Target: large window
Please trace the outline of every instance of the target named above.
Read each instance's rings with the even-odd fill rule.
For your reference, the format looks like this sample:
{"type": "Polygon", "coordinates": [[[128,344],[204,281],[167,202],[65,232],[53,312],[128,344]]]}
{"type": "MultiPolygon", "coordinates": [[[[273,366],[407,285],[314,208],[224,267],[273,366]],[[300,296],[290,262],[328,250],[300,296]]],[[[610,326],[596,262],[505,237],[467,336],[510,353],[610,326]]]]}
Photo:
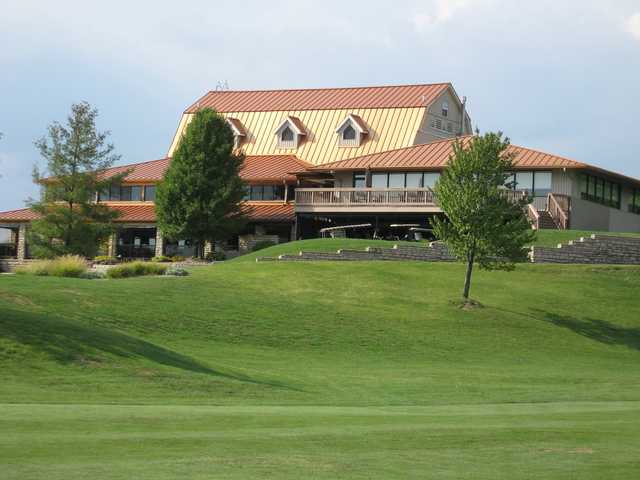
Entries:
{"type": "Polygon", "coordinates": [[[629,206],[629,211],[633,213],[640,214],[640,188],[635,188],[633,191],[632,202],[629,206]]]}
{"type": "MultiPolygon", "coordinates": [[[[440,172],[376,172],[371,174],[371,188],[422,188],[424,187],[433,188],[440,176],[440,172]]],[[[353,184],[355,188],[365,188],[365,173],[354,173],[353,184]]]]}
{"type": "Polygon", "coordinates": [[[544,197],[552,191],[552,172],[548,171],[518,171],[509,175],[505,182],[505,185],[515,190],[526,191],[537,197],[544,197]]]}
{"type": "Polygon", "coordinates": [[[247,192],[245,195],[244,200],[259,201],[271,201],[284,200],[284,185],[252,185],[247,187],[247,192]]]}
{"type": "Polygon", "coordinates": [[[621,203],[621,185],[615,182],[612,182],[601,177],[588,174],[584,174],[581,179],[580,183],[581,195],[582,199],[599,203],[614,208],[620,209],[621,203]]]}
{"type": "Polygon", "coordinates": [[[146,201],[151,202],[155,201],[155,185],[141,186],[143,185],[112,185],[109,190],[99,193],[98,198],[99,201],[146,201]]]}

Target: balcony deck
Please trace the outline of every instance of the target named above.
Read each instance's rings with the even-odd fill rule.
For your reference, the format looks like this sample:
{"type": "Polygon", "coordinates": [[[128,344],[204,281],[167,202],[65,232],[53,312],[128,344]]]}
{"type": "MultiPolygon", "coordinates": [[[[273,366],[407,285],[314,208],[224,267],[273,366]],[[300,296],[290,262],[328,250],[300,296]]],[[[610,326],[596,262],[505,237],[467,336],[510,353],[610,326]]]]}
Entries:
{"type": "Polygon", "coordinates": [[[441,212],[440,208],[436,205],[434,192],[428,188],[298,188],[295,193],[295,209],[296,213],[315,212],[365,212],[369,213],[380,212],[441,212]]]}

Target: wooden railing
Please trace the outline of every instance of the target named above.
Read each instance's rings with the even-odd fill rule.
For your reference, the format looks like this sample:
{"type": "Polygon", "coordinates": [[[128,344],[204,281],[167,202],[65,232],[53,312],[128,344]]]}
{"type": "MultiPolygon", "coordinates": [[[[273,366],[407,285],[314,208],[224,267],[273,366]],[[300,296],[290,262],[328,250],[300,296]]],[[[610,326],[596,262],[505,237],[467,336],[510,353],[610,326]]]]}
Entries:
{"type": "Polygon", "coordinates": [[[531,203],[530,202],[527,206],[526,214],[531,221],[533,229],[534,227],[537,231],[540,227],[540,216],[536,207],[531,203]]]}
{"type": "Polygon", "coordinates": [[[436,206],[434,191],[428,188],[400,188],[396,189],[392,188],[379,189],[375,188],[300,188],[295,190],[295,200],[296,206],[336,206],[347,207],[378,206],[382,207],[395,206],[436,206]]]}
{"type": "Polygon", "coordinates": [[[549,193],[547,199],[547,209],[552,218],[559,229],[569,229],[569,223],[570,197],[567,196],[549,193]]]}

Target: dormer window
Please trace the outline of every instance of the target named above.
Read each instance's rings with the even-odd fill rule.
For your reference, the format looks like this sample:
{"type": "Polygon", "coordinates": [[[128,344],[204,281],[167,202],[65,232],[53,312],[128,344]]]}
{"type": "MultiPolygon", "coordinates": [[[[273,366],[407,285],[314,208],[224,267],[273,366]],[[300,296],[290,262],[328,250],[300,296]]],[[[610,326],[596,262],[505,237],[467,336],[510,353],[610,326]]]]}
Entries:
{"type": "Polygon", "coordinates": [[[238,149],[246,138],[246,131],[241,123],[238,119],[234,118],[227,118],[226,120],[232,131],[234,136],[234,149],[238,149]]]}
{"type": "Polygon", "coordinates": [[[294,149],[298,147],[301,137],[306,135],[302,122],[296,117],[288,116],[281,124],[275,132],[277,137],[278,148],[285,149],[294,149]]]}
{"type": "Polygon", "coordinates": [[[447,117],[448,116],[449,106],[448,102],[446,101],[445,100],[442,104],[442,115],[443,117],[447,117]]]}
{"type": "Polygon", "coordinates": [[[338,145],[344,147],[359,147],[364,136],[368,134],[368,130],[362,118],[354,114],[349,114],[339,126],[336,131],[338,135],[338,145]]]}

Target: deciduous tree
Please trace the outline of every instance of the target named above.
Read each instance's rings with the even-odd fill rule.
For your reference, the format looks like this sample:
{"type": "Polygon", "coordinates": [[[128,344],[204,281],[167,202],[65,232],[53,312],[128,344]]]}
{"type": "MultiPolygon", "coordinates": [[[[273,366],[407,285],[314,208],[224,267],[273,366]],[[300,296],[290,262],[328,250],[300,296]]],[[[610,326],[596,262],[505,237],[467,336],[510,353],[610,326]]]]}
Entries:
{"type": "Polygon", "coordinates": [[[500,133],[488,133],[482,136],[476,135],[466,145],[460,139],[454,143],[453,153],[435,188],[436,198],[446,218],[434,220],[434,233],[447,244],[450,251],[460,260],[466,262],[466,270],[463,293],[463,298],[468,301],[474,263],[485,269],[513,269],[516,262],[526,260],[527,253],[524,247],[536,237],[524,210],[529,199],[506,195],[505,184],[512,168],[513,155],[508,152],[509,140],[500,133]]]}

